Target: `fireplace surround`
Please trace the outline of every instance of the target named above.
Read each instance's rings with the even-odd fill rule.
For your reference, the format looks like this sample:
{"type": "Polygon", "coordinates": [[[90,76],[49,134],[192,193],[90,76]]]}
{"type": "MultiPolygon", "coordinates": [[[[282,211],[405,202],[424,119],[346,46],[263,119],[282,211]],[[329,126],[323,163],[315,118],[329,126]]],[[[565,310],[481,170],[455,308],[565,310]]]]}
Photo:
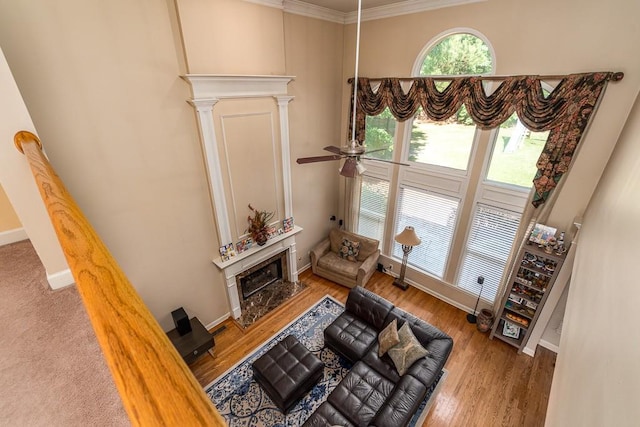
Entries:
{"type": "MultiPolygon", "coordinates": [[[[287,94],[287,85],[294,77],[282,76],[190,74],[181,77],[191,85],[192,99],[188,100],[195,109],[199,127],[211,197],[214,204],[214,212],[220,245],[238,241],[242,231],[238,221],[240,209],[253,200],[247,188],[234,188],[233,182],[245,181],[231,179],[232,171],[225,168],[229,162],[227,149],[234,145],[225,140],[228,135],[219,120],[214,120],[214,110],[222,99],[270,98],[276,102],[269,107],[276,111],[248,110],[234,113],[233,117],[245,117],[274,124],[268,139],[273,143],[272,152],[280,154],[273,158],[273,169],[279,176],[270,178],[275,184],[275,207],[283,206],[277,215],[281,219],[293,217],[288,109],[293,97],[287,94]],[[273,116],[276,120],[266,120],[273,116]],[[229,176],[223,175],[225,170],[229,176]]],[[[231,315],[237,320],[241,315],[240,297],[236,277],[251,268],[279,253],[284,253],[284,275],[292,282],[298,281],[295,235],[303,230],[296,225],[293,230],[268,240],[264,246],[255,246],[225,261],[219,258],[212,260],[223,273],[231,315]]]]}
{"type": "Polygon", "coordinates": [[[241,301],[242,297],[239,289],[237,277],[250,273],[253,268],[258,266],[276,256],[283,256],[283,277],[286,277],[289,281],[296,282],[298,281],[295,235],[304,230],[298,226],[294,226],[293,230],[268,240],[264,246],[255,246],[223,262],[220,258],[216,258],[213,262],[224,274],[227,293],[229,299],[231,310],[231,315],[236,319],[240,318],[242,312],[241,301]]]}

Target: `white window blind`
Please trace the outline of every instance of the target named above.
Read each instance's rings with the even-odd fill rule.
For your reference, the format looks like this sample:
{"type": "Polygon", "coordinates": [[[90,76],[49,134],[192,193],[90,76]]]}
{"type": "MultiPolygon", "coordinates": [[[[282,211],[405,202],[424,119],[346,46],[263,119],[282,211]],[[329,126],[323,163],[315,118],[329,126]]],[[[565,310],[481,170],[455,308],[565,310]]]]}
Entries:
{"type": "Polygon", "coordinates": [[[389,189],[389,182],[387,181],[364,175],[362,179],[359,216],[358,223],[358,234],[379,240],[381,242],[383,241],[389,189]]]}
{"type": "MultiPolygon", "coordinates": [[[[400,233],[407,226],[413,226],[417,234],[421,239],[421,244],[415,247],[408,259],[408,263],[439,278],[443,277],[457,220],[459,200],[454,198],[406,186],[401,186],[397,204],[396,227],[396,234],[400,233]]],[[[403,253],[400,244],[394,243],[393,256],[402,259],[403,253]]]]}
{"type": "Polygon", "coordinates": [[[477,282],[478,275],[485,277],[481,298],[490,302],[494,301],[511,247],[520,222],[521,214],[519,213],[496,207],[478,203],[475,210],[471,228],[463,256],[462,266],[457,285],[477,295],[480,290],[480,286],[477,282]]]}

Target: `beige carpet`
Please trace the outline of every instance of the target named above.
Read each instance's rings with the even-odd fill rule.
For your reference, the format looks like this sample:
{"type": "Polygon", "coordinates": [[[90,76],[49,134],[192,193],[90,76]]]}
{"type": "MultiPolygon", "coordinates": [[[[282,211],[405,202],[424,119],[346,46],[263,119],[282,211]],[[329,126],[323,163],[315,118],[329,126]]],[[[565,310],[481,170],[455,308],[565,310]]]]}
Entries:
{"type": "Polygon", "coordinates": [[[74,286],[53,292],[48,286],[44,269],[30,242],[24,241],[0,247],[0,426],[117,426],[130,425],[84,309],[78,293],[74,286]]]}

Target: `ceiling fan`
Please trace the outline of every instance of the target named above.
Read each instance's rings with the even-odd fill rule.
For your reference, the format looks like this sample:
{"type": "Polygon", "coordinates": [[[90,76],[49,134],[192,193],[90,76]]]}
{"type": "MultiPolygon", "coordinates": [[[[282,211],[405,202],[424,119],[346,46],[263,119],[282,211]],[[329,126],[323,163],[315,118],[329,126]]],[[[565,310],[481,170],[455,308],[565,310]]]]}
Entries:
{"type": "Polygon", "coordinates": [[[366,169],[360,161],[362,159],[378,161],[400,165],[409,166],[408,164],[370,157],[365,156],[367,154],[387,150],[385,148],[367,151],[364,145],[358,144],[356,140],[352,139],[349,145],[341,147],[333,146],[327,146],[323,149],[335,154],[331,155],[298,158],[296,163],[301,164],[346,159],[340,170],[340,175],[352,178],[362,174],[366,169]]]}
{"type": "Polygon", "coordinates": [[[335,153],[332,155],[298,158],[296,163],[301,164],[346,159],[340,170],[340,175],[351,178],[353,178],[363,173],[366,169],[359,160],[363,159],[378,161],[406,166],[410,166],[408,164],[370,157],[364,155],[385,150],[385,148],[375,150],[367,151],[365,145],[361,144],[356,141],[355,134],[356,110],[355,105],[357,97],[360,36],[361,13],[362,9],[362,0],[358,0],[356,42],[356,54],[353,97],[354,103],[352,122],[353,122],[351,139],[350,143],[343,147],[331,146],[324,147],[324,150],[335,153]]]}

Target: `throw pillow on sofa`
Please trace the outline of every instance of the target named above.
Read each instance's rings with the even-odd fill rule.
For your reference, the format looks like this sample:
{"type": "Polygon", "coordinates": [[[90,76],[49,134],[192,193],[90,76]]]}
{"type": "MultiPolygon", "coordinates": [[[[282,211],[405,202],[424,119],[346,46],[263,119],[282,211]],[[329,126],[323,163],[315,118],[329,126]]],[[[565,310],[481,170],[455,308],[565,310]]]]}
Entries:
{"type": "Polygon", "coordinates": [[[429,354],[427,350],[423,348],[413,333],[407,321],[398,331],[398,334],[400,342],[396,345],[388,350],[388,353],[400,375],[404,375],[414,362],[429,354]]]}
{"type": "Polygon", "coordinates": [[[379,357],[381,357],[391,348],[398,344],[400,341],[398,334],[397,325],[397,319],[394,319],[389,325],[380,332],[378,336],[379,346],[379,357]]]}
{"type": "Polygon", "coordinates": [[[342,245],[340,251],[340,257],[349,261],[355,262],[359,253],[360,247],[360,242],[355,242],[345,238],[342,242],[342,245]]]}

